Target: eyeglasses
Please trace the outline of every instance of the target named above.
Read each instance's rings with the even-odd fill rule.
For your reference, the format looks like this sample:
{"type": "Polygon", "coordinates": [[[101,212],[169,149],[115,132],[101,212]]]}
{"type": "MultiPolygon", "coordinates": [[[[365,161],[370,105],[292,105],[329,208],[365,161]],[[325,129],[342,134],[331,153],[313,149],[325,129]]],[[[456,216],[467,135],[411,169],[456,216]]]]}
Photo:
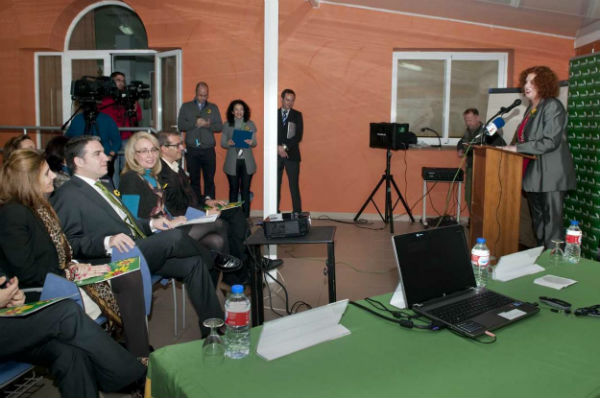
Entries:
{"type": "Polygon", "coordinates": [[[148,149],[147,148],[140,150],[135,150],[135,151],[137,154],[146,155],[150,153],[153,154],[157,154],[159,151],[159,149],[155,147],[148,149]]]}
{"type": "Polygon", "coordinates": [[[181,147],[179,146],[183,147],[183,143],[181,142],[174,144],[165,144],[162,146],[167,147],[181,147]]]}

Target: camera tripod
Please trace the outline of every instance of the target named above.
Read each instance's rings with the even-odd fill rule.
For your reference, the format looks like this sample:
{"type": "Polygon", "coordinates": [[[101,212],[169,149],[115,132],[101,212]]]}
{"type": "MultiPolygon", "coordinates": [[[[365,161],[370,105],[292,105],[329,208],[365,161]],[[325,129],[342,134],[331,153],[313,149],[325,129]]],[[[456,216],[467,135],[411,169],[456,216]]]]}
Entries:
{"type": "Polygon", "coordinates": [[[398,203],[398,201],[401,201],[412,223],[416,221],[415,220],[410,209],[400,191],[393,177],[390,173],[391,154],[389,146],[386,151],[386,168],[384,173],[370,195],[354,218],[355,223],[359,218],[369,202],[372,202],[381,218],[385,224],[390,224],[390,233],[394,233],[393,211],[398,203]],[[384,181],[385,181],[385,216],[381,214],[379,209],[373,198],[384,181]],[[398,198],[392,207],[391,189],[392,184],[397,194],[398,198]]]}

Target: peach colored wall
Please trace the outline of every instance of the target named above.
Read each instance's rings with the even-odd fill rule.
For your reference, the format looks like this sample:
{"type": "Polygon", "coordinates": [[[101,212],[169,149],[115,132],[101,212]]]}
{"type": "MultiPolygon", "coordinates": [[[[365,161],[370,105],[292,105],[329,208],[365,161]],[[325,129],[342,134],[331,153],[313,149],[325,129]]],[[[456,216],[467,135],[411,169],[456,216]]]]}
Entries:
{"type": "MultiPolygon", "coordinates": [[[[513,50],[513,76],[509,76],[509,86],[516,82],[519,71],[534,64],[546,64],[555,70],[562,80],[568,77],[568,59],[575,55],[572,40],[488,27],[323,4],[315,10],[304,0],[280,0],[279,88],[292,87],[297,93],[296,108],[304,112],[305,132],[302,144],[301,188],[304,208],[311,211],[355,213],[374,187],[385,167],[385,151],[368,148],[369,122],[390,120],[392,53],[394,48],[424,49],[428,48],[467,49],[497,48],[513,50]]],[[[146,26],[150,46],[154,48],[181,48],[183,52],[183,100],[190,101],[197,80],[206,80],[210,86],[210,99],[224,111],[230,100],[240,97],[248,101],[261,135],[263,122],[263,0],[222,0],[218,1],[184,0],[132,0],[127,2],[138,14],[146,26]]],[[[4,96],[0,105],[0,124],[34,124],[33,54],[35,50],[61,50],[67,28],[73,17],[91,1],[81,0],[1,0],[0,48],[5,60],[0,66],[4,96]]],[[[453,150],[412,150],[393,154],[392,173],[410,205],[421,197],[422,183],[420,175],[422,166],[445,167],[458,166],[458,160],[453,150]]],[[[251,184],[255,195],[253,209],[262,209],[262,147],[260,143],[255,152],[259,169],[251,184]]],[[[218,149],[217,192],[219,197],[227,196],[227,181],[221,171],[224,153],[218,149]]],[[[442,184],[434,190],[432,200],[439,210],[442,206],[446,191],[442,184]]],[[[282,209],[290,208],[289,193],[284,184],[282,209]]],[[[421,214],[420,202],[415,209],[415,214],[421,214]]],[[[370,205],[365,212],[375,213],[370,205]]],[[[383,193],[377,203],[383,204],[383,193]]]]}

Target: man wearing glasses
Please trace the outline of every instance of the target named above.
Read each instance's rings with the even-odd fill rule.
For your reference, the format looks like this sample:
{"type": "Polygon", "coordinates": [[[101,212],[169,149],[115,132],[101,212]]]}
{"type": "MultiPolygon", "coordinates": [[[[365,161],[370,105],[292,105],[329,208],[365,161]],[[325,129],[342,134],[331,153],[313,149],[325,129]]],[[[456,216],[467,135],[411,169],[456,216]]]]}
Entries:
{"type": "MultiPolygon", "coordinates": [[[[202,197],[198,198],[192,188],[187,175],[180,164],[184,147],[181,136],[175,132],[160,132],[157,137],[159,141],[162,167],[158,177],[165,194],[165,205],[173,217],[184,215],[189,206],[203,210],[207,207],[213,207],[223,202],[202,197]]],[[[245,248],[243,243],[247,235],[247,223],[241,207],[237,207],[222,212],[220,218],[228,223],[227,236],[229,242],[230,254],[242,260],[246,258],[245,248]]],[[[281,260],[264,259],[267,267],[274,268],[282,264],[281,260]]]]}

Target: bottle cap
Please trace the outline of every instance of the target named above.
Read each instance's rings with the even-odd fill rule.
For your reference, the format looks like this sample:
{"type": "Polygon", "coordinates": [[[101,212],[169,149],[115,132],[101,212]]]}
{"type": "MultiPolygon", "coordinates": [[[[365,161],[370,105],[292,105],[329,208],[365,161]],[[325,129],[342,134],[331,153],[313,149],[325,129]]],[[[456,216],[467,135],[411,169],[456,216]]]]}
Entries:
{"type": "Polygon", "coordinates": [[[572,225],[579,225],[578,221],[576,220],[571,220],[570,223],[572,225]]]}
{"type": "Polygon", "coordinates": [[[239,285],[233,285],[231,289],[232,293],[234,294],[238,294],[243,293],[244,290],[243,285],[239,285]]]}
{"type": "Polygon", "coordinates": [[[486,239],[482,237],[480,237],[476,239],[476,241],[478,244],[481,243],[485,243],[486,241],[486,239]]]}

